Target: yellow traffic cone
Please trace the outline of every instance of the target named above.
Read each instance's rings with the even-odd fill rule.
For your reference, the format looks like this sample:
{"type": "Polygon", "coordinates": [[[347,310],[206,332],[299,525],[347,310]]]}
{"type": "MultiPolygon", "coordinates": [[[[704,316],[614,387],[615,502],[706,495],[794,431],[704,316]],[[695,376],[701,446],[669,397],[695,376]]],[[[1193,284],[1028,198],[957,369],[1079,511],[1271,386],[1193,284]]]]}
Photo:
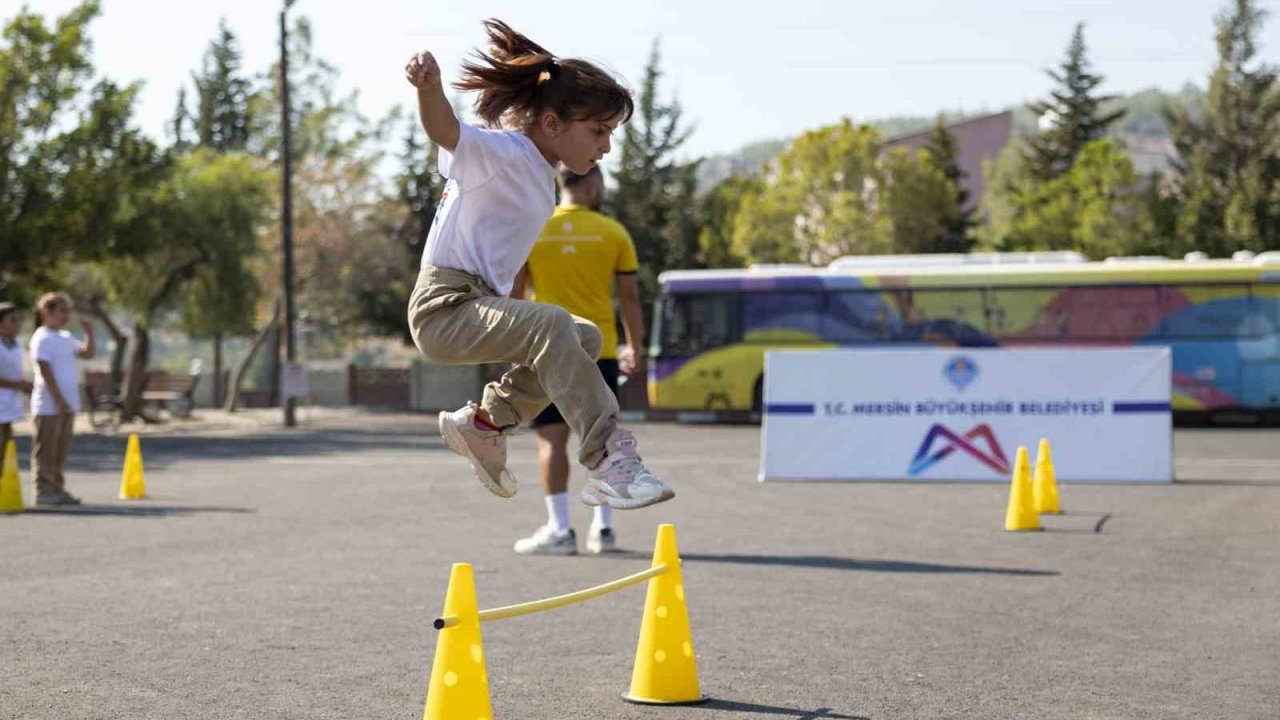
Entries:
{"type": "Polygon", "coordinates": [[[1005,531],[1041,530],[1041,526],[1034,506],[1033,491],[1027,450],[1025,446],[1018,446],[1005,523],[1005,531]]]}
{"type": "Polygon", "coordinates": [[[146,497],[143,462],[138,436],[134,433],[129,436],[122,475],[119,498],[124,500],[133,499],[142,499],[146,497]]]}
{"type": "Polygon", "coordinates": [[[455,616],[459,621],[454,625],[442,628],[439,633],[426,699],[423,720],[493,720],[481,637],[479,615],[472,566],[466,563],[453,564],[442,617],[455,616]]]}
{"type": "Polygon", "coordinates": [[[674,525],[662,523],[659,527],[652,563],[656,565],[665,564],[669,570],[649,580],[646,601],[630,689],[624,698],[635,703],[668,705],[697,703],[708,700],[700,691],[693,643],[688,617],[681,566],[674,525]]]}
{"type": "Polygon", "coordinates": [[[1041,514],[1061,514],[1060,502],[1056,482],[1056,475],[1051,455],[1050,445],[1047,439],[1042,438],[1039,442],[1033,485],[1034,504],[1037,512],[1041,514]]]}
{"type": "Polygon", "coordinates": [[[22,512],[25,508],[22,496],[21,483],[18,464],[16,443],[11,438],[3,447],[3,464],[0,473],[0,513],[13,513],[22,512]]]}

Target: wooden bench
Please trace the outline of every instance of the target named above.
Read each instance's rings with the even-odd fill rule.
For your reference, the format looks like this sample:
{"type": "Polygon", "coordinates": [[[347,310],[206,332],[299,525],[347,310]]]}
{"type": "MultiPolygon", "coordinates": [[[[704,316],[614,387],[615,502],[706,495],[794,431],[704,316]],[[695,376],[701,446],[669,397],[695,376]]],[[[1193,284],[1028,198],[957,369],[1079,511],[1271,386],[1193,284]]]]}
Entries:
{"type": "Polygon", "coordinates": [[[200,374],[173,374],[162,372],[148,373],[148,378],[142,394],[142,400],[146,403],[156,404],[164,408],[177,417],[189,417],[194,404],[194,392],[200,378],[200,374]]]}

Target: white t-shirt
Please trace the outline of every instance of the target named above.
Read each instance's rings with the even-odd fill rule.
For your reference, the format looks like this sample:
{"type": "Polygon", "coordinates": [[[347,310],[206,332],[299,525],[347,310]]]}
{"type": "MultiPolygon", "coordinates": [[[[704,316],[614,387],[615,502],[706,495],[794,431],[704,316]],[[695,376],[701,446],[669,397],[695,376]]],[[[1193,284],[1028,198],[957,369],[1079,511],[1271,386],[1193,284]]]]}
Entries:
{"type": "Polygon", "coordinates": [[[80,396],[79,377],[76,355],[82,347],[81,342],[66,330],[52,330],[42,326],[32,336],[30,348],[34,373],[34,387],[31,404],[32,415],[47,416],[60,414],[57,404],[45,381],[39,367],[41,361],[49,364],[63,397],[74,412],[80,412],[80,396]]]}
{"type": "Polygon", "coordinates": [[[525,262],[533,245],[555,208],[555,169],[540,153],[530,138],[519,132],[487,130],[460,123],[460,137],[453,153],[441,148],[438,163],[441,172],[448,180],[439,202],[423,253],[422,264],[460,270],[479,276],[496,292],[505,295],[510,292],[516,275],[525,262]]]}
{"type": "MultiPolygon", "coordinates": [[[[7,346],[5,340],[0,339],[0,379],[8,381],[19,381],[23,379],[23,351],[21,345],[15,341],[12,347],[7,346]]],[[[23,419],[25,413],[23,393],[15,389],[0,387],[0,423],[11,423],[23,419]]]]}

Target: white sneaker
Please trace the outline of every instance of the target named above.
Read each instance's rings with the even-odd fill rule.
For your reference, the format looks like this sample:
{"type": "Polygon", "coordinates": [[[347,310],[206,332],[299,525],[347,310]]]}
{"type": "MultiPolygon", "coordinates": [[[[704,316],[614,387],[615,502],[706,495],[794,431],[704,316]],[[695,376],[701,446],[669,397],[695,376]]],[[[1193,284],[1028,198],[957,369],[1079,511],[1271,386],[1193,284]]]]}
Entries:
{"type": "Polygon", "coordinates": [[[613,552],[617,551],[616,541],[616,537],[611,528],[603,527],[592,525],[589,531],[588,539],[586,545],[587,552],[591,554],[597,554],[613,552]]]}
{"type": "Polygon", "coordinates": [[[665,501],[675,497],[674,491],[658,477],[644,467],[636,450],[636,441],[633,433],[618,427],[606,442],[606,456],[602,462],[588,473],[588,483],[581,493],[582,502],[592,506],[607,504],[612,508],[620,510],[637,509],[665,501]]]}
{"type": "Polygon", "coordinates": [[[574,555],[578,554],[575,531],[571,528],[561,534],[556,533],[551,525],[547,524],[537,529],[532,536],[518,540],[514,545],[515,552],[524,555],[548,555],[563,556],[574,555]]]}
{"type": "Polygon", "coordinates": [[[470,403],[465,407],[453,412],[440,412],[438,418],[440,434],[452,451],[468,460],[477,477],[486,488],[496,495],[506,498],[514,496],[517,490],[517,478],[506,468],[506,436],[500,431],[482,429],[476,426],[475,419],[478,407],[475,403],[470,403]]]}

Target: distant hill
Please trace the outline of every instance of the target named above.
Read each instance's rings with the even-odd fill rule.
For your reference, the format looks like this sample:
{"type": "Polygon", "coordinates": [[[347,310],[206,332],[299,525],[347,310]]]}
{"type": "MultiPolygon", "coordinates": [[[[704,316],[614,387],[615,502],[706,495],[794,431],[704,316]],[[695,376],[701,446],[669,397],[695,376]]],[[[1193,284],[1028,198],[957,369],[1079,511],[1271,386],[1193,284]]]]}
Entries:
{"type": "MultiPolygon", "coordinates": [[[[1105,112],[1121,106],[1126,109],[1126,115],[1114,128],[1113,135],[1129,145],[1139,171],[1143,173],[1161,169],[1166,166],[1172,147],[1162,111],[1166,104],[1181,107],[1202,105],[1205,92],[1189,83],[1180,91],[1168,92],[1153,88],[1118,98],[1104,105],[1105,112]]],[[[790,144],[791,137],[753,142],[733,152],[705,157],[699,167],[698,184],[700,189],[705,189],[732,175],[755,173],[790,144]]],[[[887,138],[917,132],[931,126],[936,118],[923,116],[901,116],[866,121],[887,138]]],[[[1026,137],[1037,131],[1037,117],[1025,106],[1013,107],[1015,136],[1026,137]]],[[[945,116],[949,123],[1001,111],[983,110],[975,112],[946,112],[945,116]]]]}

